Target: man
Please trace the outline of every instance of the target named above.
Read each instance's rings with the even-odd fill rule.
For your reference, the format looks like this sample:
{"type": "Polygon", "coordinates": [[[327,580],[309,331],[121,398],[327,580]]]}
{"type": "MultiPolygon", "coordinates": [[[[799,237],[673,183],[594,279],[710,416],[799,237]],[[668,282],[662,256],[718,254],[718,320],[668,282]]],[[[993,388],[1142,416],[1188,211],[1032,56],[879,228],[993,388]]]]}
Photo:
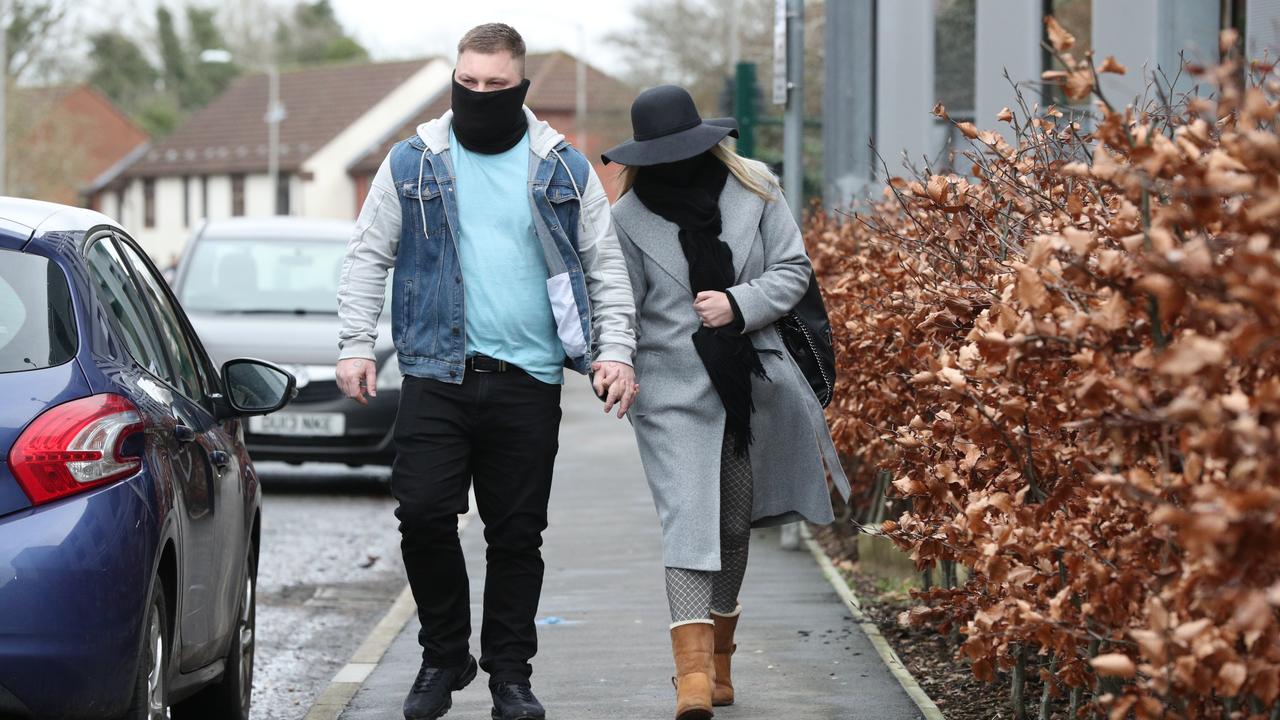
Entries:
{"type": "Polygon", "coordinates": [[[337,379],[344,394],[362,403],[376,392],[377,365],[373,350],[388,270],[394,265],[392,304],[393,336],[404,381],[395,433],[397,453],[390,486],[397,501],[404,560],[421,621],[422,666],[403,706],[406,719],[438,718],[451,707],[451,692],[467,686],[478,670],[468,646],[470,631],[468,579],[457,533],[457,516],[467,510],[467,490],[472,481],[488,547],[480,666],[488,673],[496,720],[541,720],[545,712],[530,689],[530,660],[536,652],[535,618],[544,570],[540,552],[557,444],[563,367],[594,372],[595,392],[622,417],[637,393],[631,363],[635,348],[633,296],[602,184],[585,158],[522,105],[530,82],[524,78],[525,45],[517,31],[504,24],[486,24],[469,31],[459,42],[450,113],[418,127],[416,135],[394,146],[375,177],[349,246],[339,288],[340,346],[337,379]]]}

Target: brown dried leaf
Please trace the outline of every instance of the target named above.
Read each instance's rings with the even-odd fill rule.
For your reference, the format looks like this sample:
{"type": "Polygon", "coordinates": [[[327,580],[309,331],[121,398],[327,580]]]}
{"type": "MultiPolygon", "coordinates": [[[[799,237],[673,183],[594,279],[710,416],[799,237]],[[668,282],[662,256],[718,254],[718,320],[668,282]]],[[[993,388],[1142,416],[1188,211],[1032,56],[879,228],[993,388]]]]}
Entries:
{"type": "Polygon", "coordinates": [[[1136,674],[1136,668],[1132,660],[1126,655],[1119,653],[1109,653],[1100,655],[1091,659],[1090,664],[1099,675],[1104,677],[1133,678],[1136,674]]]}
{"type": "Polygon", "coordinates": [[[1046,27],[1051,46],[1058,52],[1064,52],[1071,49],[1075,44],[1075,37],[1064,29],[1060,23],[1052,15],[1044,17],[1044,23],[1046,27]]]}

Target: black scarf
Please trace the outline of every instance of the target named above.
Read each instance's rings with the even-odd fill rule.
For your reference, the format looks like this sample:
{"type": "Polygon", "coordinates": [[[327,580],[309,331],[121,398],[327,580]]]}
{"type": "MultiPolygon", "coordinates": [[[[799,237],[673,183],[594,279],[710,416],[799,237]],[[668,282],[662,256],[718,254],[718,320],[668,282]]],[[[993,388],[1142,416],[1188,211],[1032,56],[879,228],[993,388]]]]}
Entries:
{"type": "Polygon", "coordinates": [[[496,154],[504,152],[515,146],[526,133],[528,122],[522,106],[531,83],[526,78],[517,86],[497,91],[485,92],[473,91],[458,83],[455,77],[452,84],[452,104],[453,114],[452,127],[459,141],[469,151],[484,154],[496,154]]]}
{"type": "MultiPolygon", "coordinates": [[[[637,197],[647,209],[679,227],[678,238],[689,265],[689,279],[693,295],[705,291],[725,292],[735,281],[732,250],[720,237],[722,227],[719,200],[728,176],[728,167],[708,152],[687,160],[641,168],[637,174],[634,187],[637,197]]],[[[736,454],[744,456],[753,439],[750,424],[755,409],[752,399],[752,376],[770,380],[759,356],[768,350],[756,350],[748,337],[730,325],[714,329],[701,325],[692,337],[693,344],[726,411],[726,431],[734,440],[736,454]]]]}

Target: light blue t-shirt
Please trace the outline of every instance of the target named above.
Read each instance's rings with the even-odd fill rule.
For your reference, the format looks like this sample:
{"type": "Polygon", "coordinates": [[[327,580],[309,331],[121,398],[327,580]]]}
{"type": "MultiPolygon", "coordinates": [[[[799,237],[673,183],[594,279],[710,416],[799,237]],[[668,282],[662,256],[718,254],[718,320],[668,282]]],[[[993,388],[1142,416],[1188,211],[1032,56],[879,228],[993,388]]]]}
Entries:
{"type": "Polygon", "coordinates": [[[546,284],[548,271],[541,244],[534,229],[528,182],[530,149],[528,133],[509,151],[493,155],[469,152],[450,130],[450,144],[457,181],[456,193],[460,219],[458,236],[465,295],[466,355],[481,354],[512,363],[546,384],[562,384],[565,352],[558,335],[546,284]]]}

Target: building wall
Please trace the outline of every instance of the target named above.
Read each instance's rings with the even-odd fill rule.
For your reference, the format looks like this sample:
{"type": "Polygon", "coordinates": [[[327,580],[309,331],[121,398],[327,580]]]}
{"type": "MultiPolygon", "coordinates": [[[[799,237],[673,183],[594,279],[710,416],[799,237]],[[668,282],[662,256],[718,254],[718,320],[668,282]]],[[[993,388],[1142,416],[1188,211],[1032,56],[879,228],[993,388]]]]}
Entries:
{"type": "Polygon", "coordinates": [[[451,66],[444,61],[436,60],[426,65],[304,162],[302,171],[311,178],[302,184],[300,213],[312,217],[353,219],[358,211],[356,185],[346,169],[368,151],[372,138],[380,138],[391,128],[397,127],[421,107],[424,98],[433,97],[451,81],[451,66]]]}
{"type": "Polygon", "coordinates": [[[232,196],[230,175],[214,175],[209,177],[209,184],[208,188],[209,204],[207,216],[207,220],[216,220],[231,217],[231,200],[232,196]]]}
{"type": "Polygon", "coordinates": [[[1246,50],[1251,58],[1260,58],[1267,52],[1273,61],[1280,57],[1280,0],[1249,0],[1246,11],[1246,50]]]}
{"type": "Polygon", "coordinates": [[[879,3],[877,12],[876,107],[876,148],[887,164],[892,175],[906,172],[901,159],[904,151],[913,163],[920,166],[922,156],[931,156],[939,149],[934,147],[934,123],[930,111],[936,100],[934,94],[934,0],[894,0],[879,3]]]}
{"type": "Polygon", "coordinates": [[[1158,53],[1159,0],[1126,0],[1120,3],[1113,0],[1092,0],[1092,40],[1098,63],[1108,56],[1113,56],[1128,69],[1126,75],[1102,74],[1101,87],[1111,103],[1118,107],[1124,107],[1143,94],[1146,85],[1145,74],[1156,69],[1158,53]]]}
{"type": "Polygon", "coordinates": [[[86,131],[82,137],[84,144],[82,148],[87,158],[82,177],[76,178],[78,186],[70,189],[69,199],[58,201],[77,205],[80,197],[80,187],[88,183],[123,159],[132,151],[149,140],[148,136],[104,96],[87,86],[81,86],[67,96],[62,103],[68,113],[83,119],[83,126],[86,131]]]}
{"type": "MultiPolygon", "coordinates": [[[[121,224],[159,264],[164,265],[172,256],[181,254],[186,242],[205,220],[220,220],[232,217],[232,183],[230,175],[212,175],[207,177],[207,208],[204,203],[205,192],[201,176],[190,176],[187,186],[188,208],[184,223],[183,178],[178,176],[156,178],[156,207],[155,228],[145,228],[144,184],[141,179],[128,180],[123,206],[117,203],[117,194],[114,189],[100,192],[91,200],[99,210],[121,224]]],[[[275,197],[268,174],[247,174],[245,181],[245,217],[261,217],[274,215],[275,197]]],[[[303,215],[299,207],[302,184],[296,175],[290,175],[290,215],[303,215]]]]}
{"type": "Polygon", "coordinates": [[[1039,81],[1043,62],[1041,42],[1043,23],[1039,4],[1024,0],[976,0],[975,122],[980,127],[996,127],[1011,138],[1013,131],[1009,125],[996,122],[996,117],[1003,107],[1018,108],[1017,93],[1010,81],[1021,84],[1023,96],[1029,105],[1034,105],[1040,97],[1039,87],[1033,84],[1039,81]],[[1004,76],[1007,70],[1009,79],[1004,76]]]}
{"type": "MultiPolygon", "coordinates": [[[[876,148],[894,174],[904,171],[900,162],[903,149],[917,165],[923,155],[932,156],[939,148],[929,110],[934,102],[934,0],[875,0],[874,70],[849,60],[846,45],[857,42],[859,36],[852,30],[827,35],[828,56],[844,64],[828,65],[827,88],[865,87],[855,101],[873,106],[876,148]]],[[[1110,54],[1129,69],[1125,75],[1103,74],[1102,87],[1110,102],[1121,108],[1145,93],[1149,73],[1161,66],[1171,78],[1176,74],[1181,50],[1190,61],[1214,62],[1220,21],[1218,2],[1211,0],[1092,0],[1092,44],[1099,63],[1110,54]]],[[[1007,68],[1014,82],[1030,81],[1023,93],[1031,105],[1039,101],[1038,79],[1041,71],[1042,3],[1032,0],[976,0],[975,114],[978,127],[1004,129],[994,118],[1003,106],[1015,107],[1015,94],[1002,72],[1007,68]]],[[[1250,57],[1280,57],[1280,0],[1248,0],[1247,45],[1250,57]]],[[[828,155],[827,198],[829,206],[840,205],[860,183],[846,171],[855,164],[844,159],[834,164],[828,155]]],[[[838,138],[823,135],[828,151],[852,140],[865,143],[866,132],[841,118],[831,118],[831,106],[847,114],[849,103],[829,105],[823,133],[842,128],[846,135],[838,138]]],[[[882,173],[878,163],[870,169],[858,173],[868,180],[882,173]]],[[[1184,79],[1178,87],[1189,90],[1190,82],[1184,79]]]]}
{"type": "Polygon", "coordinates": [[[274,215],[276,210],[275,206],[276,194],[270,180],[270,176],[265,174],[246,175],[245,184],[245,217],[268,217],[274,215]]]}

